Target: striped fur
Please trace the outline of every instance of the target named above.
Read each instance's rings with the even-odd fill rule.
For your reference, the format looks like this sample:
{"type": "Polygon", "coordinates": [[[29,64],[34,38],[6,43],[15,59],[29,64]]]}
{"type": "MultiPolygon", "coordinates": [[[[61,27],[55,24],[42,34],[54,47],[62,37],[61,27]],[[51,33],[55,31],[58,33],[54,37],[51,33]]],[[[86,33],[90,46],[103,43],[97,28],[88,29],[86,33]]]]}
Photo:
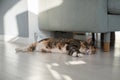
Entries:
{"type": "Polygon", "coordinates": [[[51,38],[47,38],[42,40],[41,40],[37,42],[33,43],[27,47],[26,48],[22,48],[21,50],[21,48],[17,48],[16,51],[25,51],[29,52],[38,51],[46,53],[65,53],[69,55],[75,56],[79,56],[81,54],[95,54],[96,50],[96,48],[90,44],[91,42],[91,40],[87,41],[85,41],[74,39],[65,39],[63,38],[59,39],[51,38]]]}

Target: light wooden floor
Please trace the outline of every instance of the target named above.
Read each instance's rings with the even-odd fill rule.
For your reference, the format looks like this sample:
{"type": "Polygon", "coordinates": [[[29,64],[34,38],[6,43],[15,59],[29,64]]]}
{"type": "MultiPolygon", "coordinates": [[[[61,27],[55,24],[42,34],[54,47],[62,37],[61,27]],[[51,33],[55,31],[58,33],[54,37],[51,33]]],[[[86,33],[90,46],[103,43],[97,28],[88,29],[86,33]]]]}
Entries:
{"type": "MultiPolygon", "coordinates": [[[[44,54],[36,52],[30,53],[16,53],[14,49],[17,47],[22,46],[24,46],[24,43],[23,45],[18,43],[11,43],[0,41],[0,80],[120,80],[120,38],[117,38],[115,43],[115,45],[111,50],[110,52],[106,53],[105,53],[99,49],[97,53],[97,54],[89,56],[87,55],[82,58],[78,58],[69,56],[64,54],[57,54],[59,53],[53,54],[44,54]]],[[[120,35],[118,33],[118,35],[117,37],[120,35]]]]}

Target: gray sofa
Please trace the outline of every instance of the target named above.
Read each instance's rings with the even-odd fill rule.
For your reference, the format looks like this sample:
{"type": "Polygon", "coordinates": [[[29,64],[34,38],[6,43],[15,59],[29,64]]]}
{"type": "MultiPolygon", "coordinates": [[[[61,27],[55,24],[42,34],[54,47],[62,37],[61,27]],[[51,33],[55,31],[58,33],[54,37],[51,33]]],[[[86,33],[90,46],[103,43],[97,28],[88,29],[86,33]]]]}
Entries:
{"type": "Polygon", "coordinates": [[[39,8],[45,8],[45,10],[41,11],[39,15],[40,27],[40,29],[44,30],[53,31],[62,31],[79,32],[91,32],[100,33],[104,33],[104,51],[109,51],[110,36],[110,32],[117,31],[119,31],[120,29],[120,0],[39,0],[44,4],[39,6],[41,7],[39,8]]]}

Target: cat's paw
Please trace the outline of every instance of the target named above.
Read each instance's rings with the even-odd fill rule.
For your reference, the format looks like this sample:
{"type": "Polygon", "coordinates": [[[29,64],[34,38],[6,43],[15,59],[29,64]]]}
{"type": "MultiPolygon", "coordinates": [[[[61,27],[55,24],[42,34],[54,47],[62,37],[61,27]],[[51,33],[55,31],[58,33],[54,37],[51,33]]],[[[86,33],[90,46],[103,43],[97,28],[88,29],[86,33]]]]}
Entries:
{"type": "Polygon", "coordinates": [[[77,56],[79,57],[83,57],[84,55],[80,53],[78,53],[77,56]]]}
{"type": "Polygon", "coordinates": [[[87,55],[91,55],[92,54],[90,50],[87,50],[86,53],[87,55]]]}
{"type": "Polygon", "coordinates": [[[77,57],[78,53],[77,52],[73,52],[72,56],[75,57],[77,57]]]}
{"type": "Polygon", "coordinates": [[[80,53],[74,52],[73,52],[72,56],[75,57],[83,57],[84,55],[80,53]]]}

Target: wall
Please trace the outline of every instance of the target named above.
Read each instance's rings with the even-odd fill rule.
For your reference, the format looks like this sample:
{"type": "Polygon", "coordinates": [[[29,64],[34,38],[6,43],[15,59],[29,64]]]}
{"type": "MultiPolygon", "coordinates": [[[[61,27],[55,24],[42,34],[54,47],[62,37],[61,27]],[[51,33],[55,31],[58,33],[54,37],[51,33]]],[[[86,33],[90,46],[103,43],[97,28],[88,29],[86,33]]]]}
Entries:
{"type": "Polygon", "coordinates": [[[28,14],[29,28],[29,42],[31,42],[35,41],[34,36],[37,32],[38,39],[36,40],[40,40],[44,38],[52,37],[53,36],[53,32],[45,31],[38,29],[42,26],[38,25],[41,24],[38,18],[39,18],[40,9],[39,4],[40,6],[40,1],[42,0],[28,0],[28,14]]]}
{"type": "Polygon", "coordinates": [[[28,28],[28,15],[27,0],[0,0],[0,38],[6,41],[10,41],[10,40],[14,39],[14,38],[19,36],[20,37],[28,37],[28,32],[29,34],[28,30],[29,26],[28,28]]]}
{"type": "Polygon", "coordinates": [[[39,23],[40,24],[41,24],[38,18],[40,12],[39,8],[40,10],[39,4],[40,6],[40,0],[0,0],[0,40],[10,41],[18,39],[18,37],[24,37],[29,38],[29,42],[33,42],[34,40],[34,35],[36,32],[38,36],[39,36],[37,40],[43,39],[44,38],[53,36],[53,32],[45,31],[39,29],[40,27],[39,23]]]}

